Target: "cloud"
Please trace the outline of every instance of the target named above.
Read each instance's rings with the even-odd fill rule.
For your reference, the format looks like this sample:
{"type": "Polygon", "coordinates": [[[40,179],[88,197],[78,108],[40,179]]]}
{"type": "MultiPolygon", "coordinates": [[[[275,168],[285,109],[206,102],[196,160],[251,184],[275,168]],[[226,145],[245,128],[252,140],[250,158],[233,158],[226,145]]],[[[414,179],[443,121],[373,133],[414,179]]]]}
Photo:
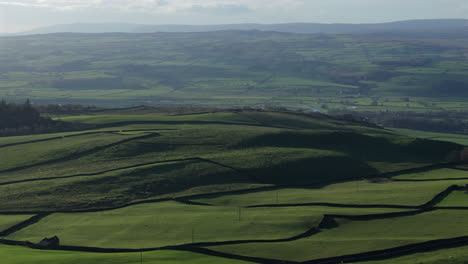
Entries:
{"type": "Polygon", "coordinates": [[[6,5],[24,7],[31,7],[58,10],[99,9],[127,11],[134,11],[156,13],[172,13],[180,11],[205,12],[238,13],[244,13],[253,10],[275,8],[287,8],[297,6],[306,0],[0,0],[0,5],[6,5]]]}
{"type": "Polygon", "coordinates": [[[252,11],[248,6],[238,5],[222,5],[208,6],[204,6],[196,5],[191,8],[190,11],[201,13],[218,14],[233,15],[245,13],[252,11]]]}
{"type": "Polygon", "coordinates": [[[468,0],[462,0],[295,0],[0,0],[0,27],[0,31],[11,31],[56,24],[79,23],[111,23],[115,22],[145,24],[221,24],[244,23],[277,23],[300,22],[345,23],[374,23],[413,19],[446,18],[468,18],[468,0]]]}

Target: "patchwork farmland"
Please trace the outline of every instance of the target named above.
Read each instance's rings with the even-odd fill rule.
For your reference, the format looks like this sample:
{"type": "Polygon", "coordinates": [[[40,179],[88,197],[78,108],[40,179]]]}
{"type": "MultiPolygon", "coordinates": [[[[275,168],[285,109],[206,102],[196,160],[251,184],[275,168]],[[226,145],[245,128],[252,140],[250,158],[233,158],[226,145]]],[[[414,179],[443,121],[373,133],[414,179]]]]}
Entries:
{"type": "Polygon", "coordinates": [[[85,128],[76,131],[0,138],[0,255],[9,263],[155,263],[229,263],[413,263],[417,257],[418,263],[464,263],[468,258],[468,193],[468,167],[461,161],[450,158],[462,151],[468,137],[461,135],[438,135],[434,138],[406,130],[393,131],[360,121],[347,120],[320,114],[304,114],[295,112],[260,110],[161,111],[149,108],[136,108],[128,110],[107,110],[81,115],[56,117],[62,121],[78,124],[85,128]],[[45,238],[59,238],[59,243],[49,243],[45,238]]]}

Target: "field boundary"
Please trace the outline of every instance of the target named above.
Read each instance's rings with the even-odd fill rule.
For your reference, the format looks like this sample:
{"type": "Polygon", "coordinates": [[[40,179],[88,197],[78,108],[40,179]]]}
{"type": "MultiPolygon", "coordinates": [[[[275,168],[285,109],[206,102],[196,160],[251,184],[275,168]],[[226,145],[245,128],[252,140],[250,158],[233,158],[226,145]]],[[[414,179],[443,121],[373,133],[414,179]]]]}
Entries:
{"type": "Polygon", "coordinates": [[[427,182],[444,181],[449,181],[464,180],[468,180],[468,177],[465,177],[461,178],[455,178],[437,179],[392,179],[392,181],[399,182],[427,182]]]}
{"type": "MultiPolygon", "coordinates": [[[[432,206],[451,192],[460,188],[456,185],[452,185],[442,192],[438,194],[430,201],[424,204],[424,208],[420,210],[400,212],[360,215],[341,215],[325,214],[317,227],[312,228],[301,234],[289,238],[265,240],[240,240],[213,242],[206,242],[192,243],[180,245],[139,249],[87,247],[73,246],[61,246],[56,250],[103,253],[120,253],[139,252],[163,250],[175,250],[190,251],[215,256],[248,261],[265,264],[295,263],[318,264],[330,264],[394,258],[394,257],[432,250],[468,244],[468,236],[445,239],[440,239],[406,245],[388,249],[372,251],[342,256],[299,262],[270,259],[245,256],[220,252],[204,248],[205,247],[239,244],[256,243],[269,243],[288,242],[308,237],[318,233],[325,229],[333,228],[338,226],[333,218],[340,218],[358,221],[408,216],[429,212],[446,208],[436,208],[432,206]]],[[[47,213],[42,215],[37,215],[11,228],[10,234],[21,229],[37,222],[52,213],[47,213]]],[[[0,240],[0,243],[11,245],[25,245],[25,242],[9,240],[0,240]]],[[[41,249],[39,245],[28,242],[27,246],[32,248],[41,249]]]]}
{"type": "MultiPolygon", "coordinates": [[[[285,188],[298,188],[298,186],[288,185],[289,186],[279,185],[273,185],[275,186],[263,187],[259,188],[242,190],[222,192],[210,193],[193,195],[182,198],[187,199],[215,198],[227,195],[239,195],[249,193],[261,192],[264,191],[277,190],[285,188]]],[[[452,163],[439,163],[435,164],[432,164],[420,167],[401,170],[383,173],[375,175],[364,177],[368,179],[387,177],[392,177],[416,172],[429,171],[434,169],[450,167],[452,163]]],[[[348,182],[354,179],[344,179],[325,183],[328,185],[345,182],[348,182]]],[[[309,187],[317,187],[317,183],[305,186],[301,186],[302,188],[309,187]]],[[[245,207],[255,207],[253,206],[247,206],[245,207]]],[[[325,204],[331,204],[330,202],[325,204]]],[[[244,171],[243,169],[239,171],[244,171]]],[[[247,170],[244,172],[248,172],[247,170]]]]}
{"type": "MultiPolygon", "coordinates": [[[[265,264],[295,264],[299,263],[310,264],[333,264],[359,262],[366,261],[391,259],[397,257],[418,253],[462,246],[468,244],[468,236],[462,236],[453,238],[439,239],[416,243],[385,249],[365,252],[335,257],[310,260],[301,262],[253,257],[227,253],[217,251],[196,246],[198,244],[189,244],[174,246],[170,246],[151,248],[131,249],[127,249],[88,247],[68,246],[64,245],[52,250],[83,252],[102,253],[121,253],[144,252],[164,250],[173,250],[194,252],[197,253],[231,259],[241,260],[265,264]]],[[[39,245],[24,241],[20,241],[0,239],[1,244],[16,246],[26,246],[35,249],[43,249],[39,245]]],[[[222,242],[212,242],[215,243],[224,243],[222,242]]],[[[210,247],[215,245],[206,245],[210,247]]]]}
{"type": "Polygon", "coordinates": [[[212,121],[202,121],[189,120],[185,121],[125,121],[109,123],[102,124],[98,125],[83,123],[81,124],[88,125],[92,126],[85,129],[87,130],[94,129],[98,129],[110,127],[124,126],[129,125],[148,124],[171,125],[233,125],[242,126],[261,127],[265,127],[283,129],[296,130],[300,130],[302,129],[292,127],[280,126],[250,123],[234,122],[212,121]]]}
{"type": "Polygon", "coordinates": [[[332,264],[347,263],[368,261],[375,260],[381,260],[390,259],[402,256],[431,251],[462,246],[468,244],[468,236],[459,237],[444,239],[438,239],[391,248],[360,253],[328,258],[306,261],[301,263],[308,264],[332,264]]]}
{"type": "Polygon", "coordinates": [[[52,214],[53,213],[42,213],[33,216],[23,221],[4,230],[0,232],[0,237],[2,237],[7,236],[20,230],[34,224],[38,222],[42,219],[52,214]]]}
{"type": "Polygon", "coordinates": [[[420,209],[429,208],[434,206],[439,203],[444,199],[452,192],[462,188],[456,185],[452,185],[447,188],[441,192],[435,195],[432,199],[425,203],[421,205],[412,206],[408,205],[402,205],[380,204],[351,204],[329,203],[324,202],[314,203],[302,203],[280,204],[271,204],[255,205],[247,206],[246,208],[283,207],[291,207],[314,206],[342,207],[347,208],[384,208],[407,209],[420,209]]]}
{"type": "Polygon", "coordinates": [[[3,170],[0,171],[0,175],[1,174],[18,171],[35,167],[40,166],[51,164],[59,162],[66,161],[85,156],[90,154],[104,149],[109,148],[122,144],[136,140],[140,140],[160,136],[160,133],[152,133],[142,136],[129,138],[105,145],[97,147],[77,153],[73,153],[67,156],[59,158],[36,163],[3,170]]]}
{"type": "MultiPolygon", "coordinates": [[[[64,179],[80,177],[95,176],[111,172],[129,169],[147,166],[167,163],[176,162],[193,161],[197,161],[209,163],[214,164],[220,166],[218,163],[210,162],[208,160],[195,157],[193,158],[185,158],[169,160],[165,160],[138,164],[131,165],[123,167],[96,172],[90,173],[77,174],[64,176],[49,177],[37,178],[26,179],[14,181],[6,182],[0,182],[0,186],[15,184],[28,182],[43,181],[60,179],[64,179]]],[[[228,168],[227,166],[221,166],[223,167],[228,168]]]]}
{"type": "MultiPolygon", "coordinates": [[[[269,191],[284,188],[280,186],[264,186],[266,187],[261,187],[249,189],[243,189],[230,191],[198,194],[169,198],[157,198],[131,202],[111,207],[91,209],[75,210],[40,211],[10,211],[0,212],[0,215],[25,214],[57,213],[81,213],[107,211],[114,210],[141,204],[165,202],[170,201],[174,201],[186,204],[205,206],[217,206],[211,204],[195,202],[191,200],[209,197],[216,197],[226,195],[234,195],[257,192],[269,191]]],[[[381,204],[371,204],[367,205],[351,204],[327,203],[315,203],[293,204],[270,204],[246,206],[242,208],[281,207],[319,206],[339,207],[350,208],[383,208],[406,209],[424,209],[433,207],[446,197],[452,192],[461,188],[456,185],[452,185],[443,191],[437,194],[430,200],[422,205],[414,206],[401,205],[381,204]]],[[[205,161],[205,159],[200,159],[192,158],[192,160],[196,160],[205,161]]],[[[182,160],[186,162],[191,160],[182,160]]],[[[176,162],[174,161],[165,161],[168,162],[176,162]]]]}
{"type": "Polygon", "coordinates": [[[368,177],[369,178],[381,177],[386,178],[392,178],[396,176],[399,176],[407,174],[418,173],[429,171],[437,169],[448,168],[452,168],[450,167],[456,164],[454,163],[445,162],[441,162],[439,163],[431,164],[419,167],[406,169],[402,170],[387,172],[368,177]]]}
{"type": "MultiPolygon", "coordinates": [[[[124,132],[131,132],[144,131],[153,132],[157,131],[178,130],[176,129],[133,129],[129,130],[113,130],[99,131],[87,132],[70,135],[58,136],[47,138],[28,141],[24,141],[20,142],[6,144],[0,145],[0,148],[2,148],[20,145],[28,144],[37,143],[55,140],[60,139],[75,137],[88,135],[99,134],[115,133],[124,132]]],[[[74,131],[58,132],[56,133],[68,133],[79,132],[79,129],[78,131],[74,131]]],[[[25,135],[28,136],[35,136],[33,135],[25,135]]]]}
{"type": "Polygon", "coordinates": [[[289,203],[279,204],[266,204],[246,206],[246,208],[264,208],[287,207],[296,207],[317,206],[331,207],[350,208],[374,208],[407,209],[419,209],[421,206],[400,205],[382,204],[347,204],[333,203],[320,202],[316,203],[293,203],[287,204],[289,203]]]}

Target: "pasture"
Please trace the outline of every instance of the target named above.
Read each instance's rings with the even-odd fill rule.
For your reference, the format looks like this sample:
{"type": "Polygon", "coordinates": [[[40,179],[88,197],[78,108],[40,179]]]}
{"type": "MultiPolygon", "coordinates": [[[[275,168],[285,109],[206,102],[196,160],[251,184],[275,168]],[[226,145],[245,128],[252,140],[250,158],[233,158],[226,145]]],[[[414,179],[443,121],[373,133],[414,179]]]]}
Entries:
{"type": "MultiPolygon", "coordinates": [[[[412,253],[423,254],[425,260],[442,259],[440,255],[451,247],[433,240],[468,236],[465,232],[468,198],[462,188],[468,183],[468,173],[461,164],[448,163],[447,157],[451,152],[460,150],[462,146],[455,143],[403,136],[368,124],[317,114],[244,110],[172,115],[146,109],[142,112],[111,110],[92,115],[56,117],[64,120],[87,124],[88,129],[73,132],[0,138],[2,161],[0,175],[0,255],[10,263],[140,263],[142,251],[144,263],[278,263],[282,261],[311,261],[323,258],[338,257],[337,263],[343,261],[340,256],[359,253],[373,255],[375,250],[389,250],[395,247],[411,245],[412,249],[399,258],[404,264],[412,253]],[[61,239],[58,250],[38,250],[38,241],[56,235],[61,239]],[[417,243],[425,242],[440,250],[430,253],[417,243]]],[[[353,256],[350,261],[357,263],[363,259],[353,256]]],[[[388,262],[397,253],[387,254],[388,262]]]]}
{"type": "Polygon", "coordinates": [[[48,103],[53,102],[91,104],[111,107],[143,105],[239,106],[246,105],[282,105],[306,109],[311,106],[324,112],[335,109],[353,109],[361,111],[408,111],[422,112],[448,110],[466,110],[467,82],[466,74],[467,64],[463,59],[467,47],[464,38],[442,43],[430,38],[411,39],[366,35],[301,34],[255,31],[221,31],[200,33],[107,34],[54,34],[8,37],[1,37],[0,63],[3,67],[0,79],[0,97],[10,101],[24,100],[28,97],[35,102],[48,103]]]}

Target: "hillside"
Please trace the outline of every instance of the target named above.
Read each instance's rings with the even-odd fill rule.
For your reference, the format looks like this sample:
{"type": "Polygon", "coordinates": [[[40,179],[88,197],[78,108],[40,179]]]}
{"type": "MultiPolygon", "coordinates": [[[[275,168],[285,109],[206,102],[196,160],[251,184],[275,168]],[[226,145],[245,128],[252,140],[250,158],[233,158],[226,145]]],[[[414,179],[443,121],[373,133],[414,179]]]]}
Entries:
{"type": "Polygon", "coordinates": [[[263,24],[237,24],[215,25],[154,25],[132,24],[113,23],[91,24],[84,23],[56,25],[19,33],[20,35],[31,34],[44,34],[70,32],[77,33],[103,33],[110,32],[143,33],[166,32],[205,32],[225,30],[253,30],[272,31],[290,33],[305,33],[309,34],[320,33],[337,33],[341,34],[358,33],[364,33],[387,32],[391,31],[395,32],[405,32],[430,31],[439,30],[441,31],[466,29],[468,26],[468,20],[464,19],[428,19],[426,20],[413,20],[372,24],[332,24],[310,23],[263,24]]]}
{"type": "Polygon", "coordinates": [[[57,134],[0,138],[1,158],[4,162],[0,166],[0,185],[9,190],[3,193],[1,210],[12,210],[19,207],[25,210],[49,209],[74,210],[117,205],[143,199],[172,196],[176,193],[197,193],[203,190],[277,185],[284,186],[300,186],[333,182],[373,176],[381,173],[423,166],[445,161],[451,153],[460,147],[456,144],[403,137],[382,129],[316,114],[310,115],[282,112],[254,111],[218,111],[198,114],[172,115],[153,113],[147,108],[139,113],[137,109],[126,114],[101,111],[94,115],[59,117],[61,121],[79,123],[90,130],[57,134]],[[42,178],[51,184],[41,185],[42,178]]]}
{"type": "MultiPolygon", "coordinates": [[[[437,257],[445,252],[463,252],[464,248],[450,249],[453,245],[466,245],[466,199],[462,192],[468,178],[467,167],[460,163],[450,163],[463,146],[454,143],[403,136],[366,122],[328,116],[320,113],[308,114],[287,111],[195,108],[159,108],[139,107],[129,109],[91,110],[81,115],[55,116],[56,120],[78,124],[83,130],[69,132],[0,138],[0,254],[8,263],[43,262],[89,264],[108,262],[122,263],[229,263],[236,264],[259,263],[336,263],[386,259],[403,256],[399,261],[405,262],[408,254],[423,252],[425,258],[437,257]],[[59,245],[45,246],[37,243],[44,238],[59,236],[59,245]],[[442,253],[427,251],[439,248],[442,253]]],[[[466,254],[460,254],[461,259],[466,259],[466,254]]]]}
{"type": "Polygon", "coordinates": [[[10,101],[23,101],[28,98],[37,103],[78,103],[105,106],[166,105],[201,105],[205,106],[248,105],[279,105],[318,109],[325,112],[331,109],[386,110],[399,111],[403,110],[422,111],[467,110],[468,82],[465,72],[467,68],[466,57],[467,52],[466,37],[459,33],[451,40],[438,39],[398,37],[391,34],[338,35],[322,34],[300,34],[254,31],[219,31],[199,33],[161,33],[139,34],[112,33],[102,34],[56,34],[1,38],[0,59],[0,97],[10,101]]]}

